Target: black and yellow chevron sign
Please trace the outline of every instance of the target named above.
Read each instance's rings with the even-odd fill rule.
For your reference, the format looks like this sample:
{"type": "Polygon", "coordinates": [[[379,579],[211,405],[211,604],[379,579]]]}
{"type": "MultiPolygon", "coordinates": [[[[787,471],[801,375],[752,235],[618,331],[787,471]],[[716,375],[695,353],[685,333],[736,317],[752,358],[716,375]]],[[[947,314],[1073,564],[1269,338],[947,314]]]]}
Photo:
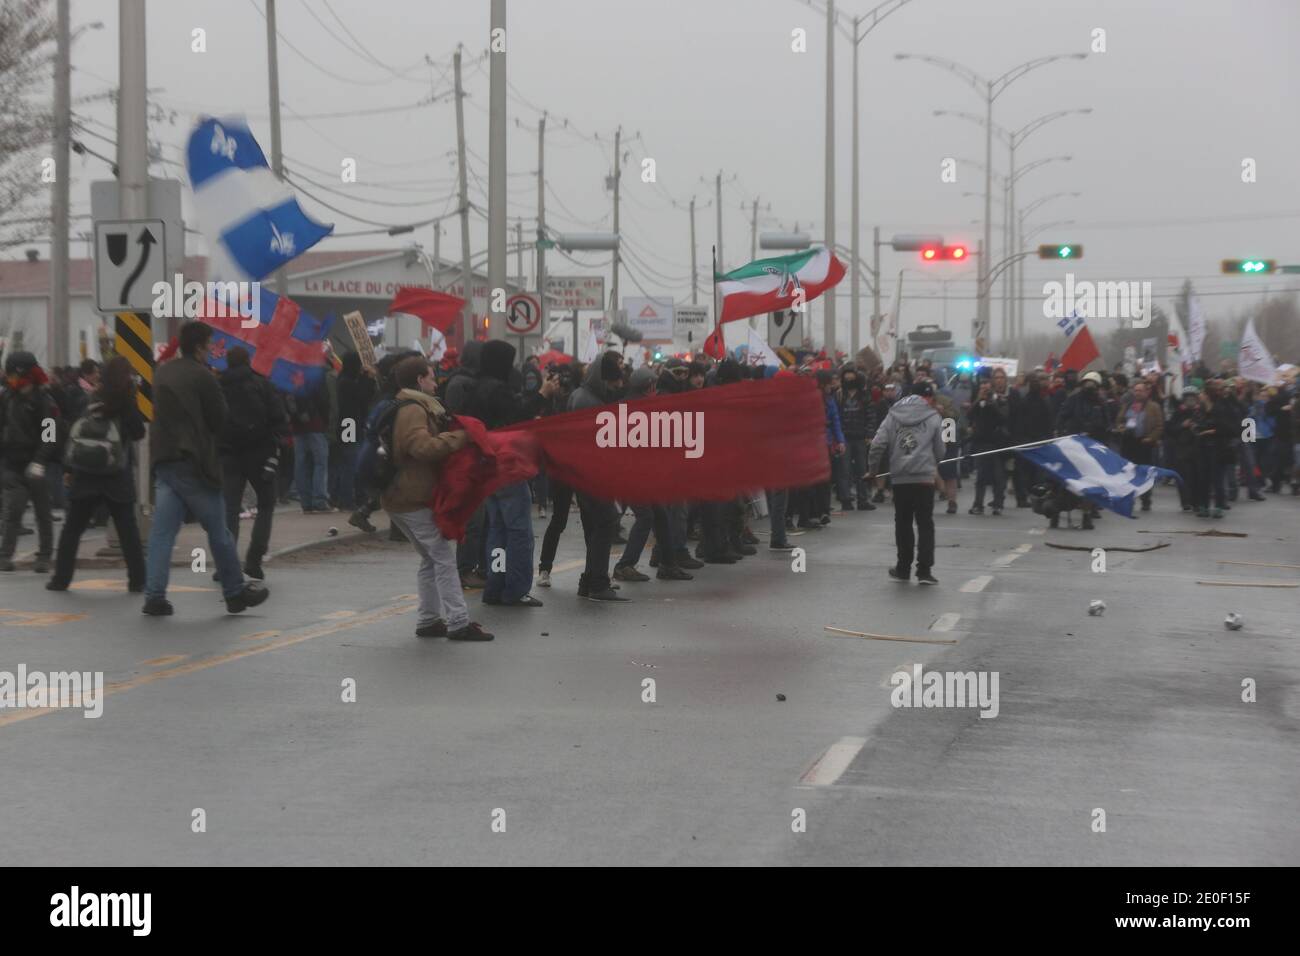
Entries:
{"type": "Polygon", "coordinates": [[[137,399],[139,409],[147,421],[153,421],[152,385],[154,368],[153,343],[151,324],[152,317],[149,313],[115,312],[116,353],[126,358],[140,378],[137,399]]]}

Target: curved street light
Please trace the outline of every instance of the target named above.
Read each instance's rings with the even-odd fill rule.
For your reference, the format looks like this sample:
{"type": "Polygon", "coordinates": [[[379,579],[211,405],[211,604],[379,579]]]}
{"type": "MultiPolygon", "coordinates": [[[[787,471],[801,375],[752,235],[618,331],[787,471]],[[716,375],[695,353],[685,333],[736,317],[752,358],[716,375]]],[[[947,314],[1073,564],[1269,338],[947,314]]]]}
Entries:
{"type": "MultiPolygon", "coordinates": [[[[1006,194],[1004,221],[1007,243],[1004,252],[1008,254],[1019,246],[1015,231],[1017,220],[1014,183],[1019,176],[1015,161],[1016,151],[1030,135],[1052,122],[1073,115],[1090,115],[1093,111],[1091,106],[1053,111],[1039,116],[1012,132],[994,123],[992,132],[1009,147],[1009,169],[1012,175],[1011,185],[1006,194]]],[[[1013,328],[1013,336],[1023,339],[1023,307],[1018,297],[1013,304],[1010,297],[1004,295],[1004,326],[1010,324],[1013,328]]],[[[934,110],[934,116],[955,116],[984,127],[988,124],[985,119],[969,112],[952,110],[934,110]]],[[[1021,262],[1015,262],[1003,280],[1004,288],[1008,289],[1013,285],[1018,285],[1022,266],[1021,262]]]]}
{"type": "MultiPolygon", "coordinates": [[[[990,228],[992,191],[992,141],[994,133],[993,102],[1014,82],[1036,69],[1054,62],[1070,59],[1078,60],[1087,58],[1087,53],[1056,54],[1032,59],[1013,67],[997,77],[988,78],[961,63],[943,58],[926,55],[898,53],[894,57],[899,60],[920,60],[957,75],[984,96],[986,105],[986,147],[985,232],[984,243],[986,251],[990,248],[991,238],[990,228]]],[[[979,296],[980,325],[986,336],[989,322],[989,289],[987,264],[981,268],[981,284],[979,296]]]]}

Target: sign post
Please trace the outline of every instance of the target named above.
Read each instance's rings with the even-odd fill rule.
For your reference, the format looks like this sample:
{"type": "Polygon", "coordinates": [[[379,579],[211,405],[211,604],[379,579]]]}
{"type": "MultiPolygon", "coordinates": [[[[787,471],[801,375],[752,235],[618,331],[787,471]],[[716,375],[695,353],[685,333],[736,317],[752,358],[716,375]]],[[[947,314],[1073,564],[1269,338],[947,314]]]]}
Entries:
{"type": "Polygon", "coordinates": [[[541,316],[541,304],[537,297],[528,293],[518,293],[508,299],[506,305],[506,323],[508,331],[522,337],[536,330],[540,324],[541,316]]]}
{"type": "Polygon", "coordinates": [[[344,314],[343,318],[352,339],[355,348],[360,357],[363,364],[367,369],[374,371],[376,367],[376,356],[364,318],[360,312],[355,311],[344,314]]]}

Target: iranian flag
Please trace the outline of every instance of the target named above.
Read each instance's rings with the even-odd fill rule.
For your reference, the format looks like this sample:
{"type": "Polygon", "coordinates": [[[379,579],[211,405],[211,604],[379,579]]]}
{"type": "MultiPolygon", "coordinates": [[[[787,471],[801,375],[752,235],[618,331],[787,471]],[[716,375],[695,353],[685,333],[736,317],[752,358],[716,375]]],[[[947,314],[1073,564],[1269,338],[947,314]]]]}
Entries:
{"type": "Polygon", "coordinates": [[[844,264],[823,246],[793,255],[756,260],[717,278],[717,293],[721,301],[720,324],[789,308],[798,301],[809,302],[840,282],[846,271],[844,264]]]}

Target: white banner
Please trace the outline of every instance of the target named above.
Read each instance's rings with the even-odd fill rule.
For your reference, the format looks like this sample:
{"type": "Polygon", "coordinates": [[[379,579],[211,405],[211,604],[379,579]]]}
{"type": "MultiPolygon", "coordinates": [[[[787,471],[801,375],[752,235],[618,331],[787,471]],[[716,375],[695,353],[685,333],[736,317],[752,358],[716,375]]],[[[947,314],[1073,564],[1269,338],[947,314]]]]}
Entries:
{"type": "Polygon", "coordinates": [[[1014,379],[1018,372],[1019,359],[1014,358],[981,356],[978,361],[979,365],[996,369],[1001,368],[1005,373],[1009,379],[1014,379]]]}
{"type": "Polygon", "coordinates": [[[748,328],[748,343],[747,364],[758,366],[774,366],[778,368],[783,367],[783,363],[755,328],[748,328]]]}
{"type": "Polygon", "coordinates": [[[1248,323],[1241,339],[1238,360],[1238,371],[1240,375],[1253,381],[1272,384],[1278,375],[1278,370],[1270,353],[1256,333],[1253,317],[1248,323]]]}
{"type": "Polygon", "coordinates": [[[1206,322],[1199,301],[1195,295],[1188,295],[1188,317],[1187,340],[1188,348],[1184,355],[1184,359],[1194,365],[1201,360],[1203,343],[1206,336],[1206,322]]]}
{"type": "Polygon", "coordinates": [[[883,363],[887,366],[892,364],[896,355],[896,346],[899,324],[903,270],[900,270],[892,301],[888,313],[882,317],[877,333],[874,338],[874,348],[883,363]]]}

